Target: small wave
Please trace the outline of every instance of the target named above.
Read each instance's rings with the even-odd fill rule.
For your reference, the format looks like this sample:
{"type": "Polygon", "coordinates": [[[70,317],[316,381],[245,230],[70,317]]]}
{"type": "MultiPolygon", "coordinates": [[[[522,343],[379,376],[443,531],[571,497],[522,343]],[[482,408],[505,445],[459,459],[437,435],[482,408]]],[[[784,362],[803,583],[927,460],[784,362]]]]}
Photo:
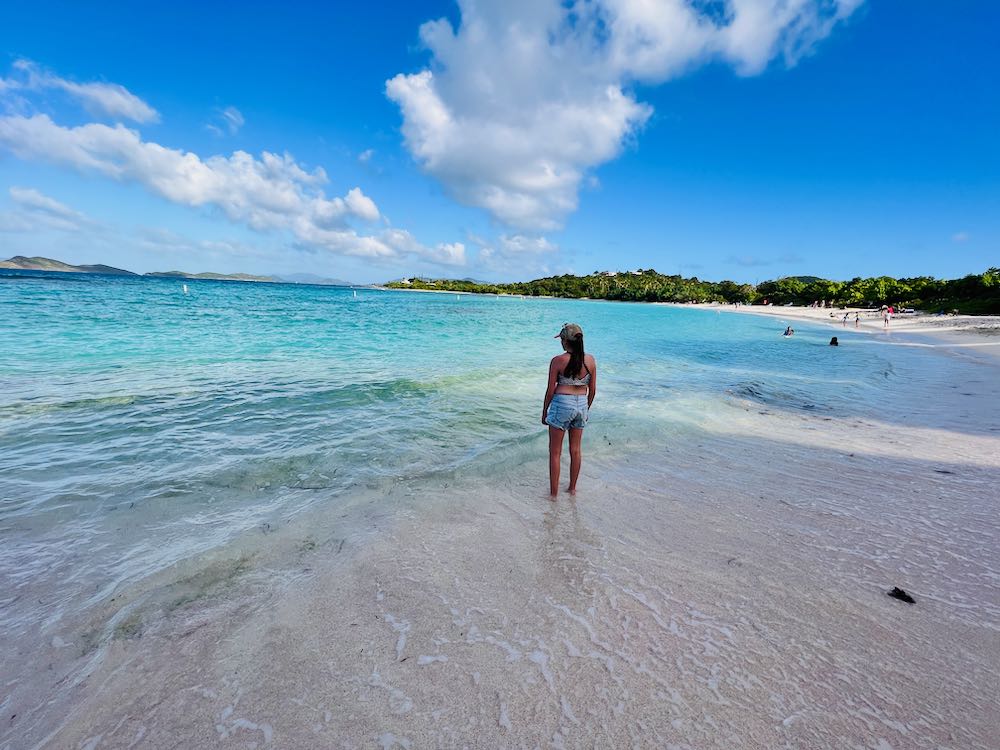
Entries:
{"type": "Polygon", "coordinates": [[[734,385],[726,389],[726,395],[730,398],[775,407],[807,412],[834,412],[832,405],[819,403],[809,394],[787,386],[782,387],[766,383],[762,381],[750,381],[734,385]]]}

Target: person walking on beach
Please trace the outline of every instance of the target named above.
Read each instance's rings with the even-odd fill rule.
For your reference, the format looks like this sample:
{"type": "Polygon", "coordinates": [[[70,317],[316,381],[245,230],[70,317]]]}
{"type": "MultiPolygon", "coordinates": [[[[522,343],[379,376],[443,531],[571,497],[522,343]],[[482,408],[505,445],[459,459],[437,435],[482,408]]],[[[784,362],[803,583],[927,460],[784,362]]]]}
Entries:
{"type": "Polygon", "coordinates": [[[569,431],[570,477],[568,492],[575,493],[581,466],[582,454],[581,448],[583,431],[589,418],[589,411],[596,394],[597,367],[595,358],[584,350],[583,330],[576,323],[566,323],[554,338],[560,338],[564,353],[552,358],[549,365],[548,380],[543,406],[541,422],[549,427],[549,466],[550,494],[553,498],[557,496],[559,487],[562,445],[565,433],[569,431]]]}

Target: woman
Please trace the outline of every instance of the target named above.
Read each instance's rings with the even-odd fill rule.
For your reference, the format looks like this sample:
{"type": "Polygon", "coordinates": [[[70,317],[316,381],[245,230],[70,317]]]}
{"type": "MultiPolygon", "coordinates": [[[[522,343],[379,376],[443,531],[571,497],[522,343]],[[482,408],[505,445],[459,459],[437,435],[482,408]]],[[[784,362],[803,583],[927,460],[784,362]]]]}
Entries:
{"type": "Polygon", "coordinates": [[[549,427],[549,463],[550,493],[553,498],[558,494],[562,445],[565,432],[569,431],[570,473],[569,492],[574,495],[581,465],[581,446],[583,430],[589,417],[589,410],[596,394],[597,368],[595,358],[584,351],[583,332],[578,324],[566,323],[556,338],[560,338],[564,353],[553,358],[550,363],[541,421],[549,427]]]}

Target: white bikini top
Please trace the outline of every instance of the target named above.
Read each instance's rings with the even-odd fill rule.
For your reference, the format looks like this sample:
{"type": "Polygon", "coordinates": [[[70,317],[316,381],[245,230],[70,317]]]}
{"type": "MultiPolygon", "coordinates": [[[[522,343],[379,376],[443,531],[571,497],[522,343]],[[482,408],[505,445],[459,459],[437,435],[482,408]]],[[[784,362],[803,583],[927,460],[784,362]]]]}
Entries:
{"type": "Polygon", "coordinates": [[[588,367],[584,363],[584,368],[587,372],[583,378],[572,378],[568,377],[561,372],[557,375],[557,385],[576,386],[588,386],[591,379],[591,374],[588,367]]]}

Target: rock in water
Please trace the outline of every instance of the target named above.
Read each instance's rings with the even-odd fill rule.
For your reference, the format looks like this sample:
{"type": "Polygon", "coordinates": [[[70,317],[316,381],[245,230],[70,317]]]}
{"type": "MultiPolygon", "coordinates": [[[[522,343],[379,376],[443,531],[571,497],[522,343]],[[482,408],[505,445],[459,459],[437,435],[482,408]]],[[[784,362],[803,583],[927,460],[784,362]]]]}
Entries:
{"type": "Polygon", "coordinates": [[[894,587],[888,594],[888,596],[898,599],[910,604],[914,604],[916,600],[906,592],[898,587],[894,587]]]}

